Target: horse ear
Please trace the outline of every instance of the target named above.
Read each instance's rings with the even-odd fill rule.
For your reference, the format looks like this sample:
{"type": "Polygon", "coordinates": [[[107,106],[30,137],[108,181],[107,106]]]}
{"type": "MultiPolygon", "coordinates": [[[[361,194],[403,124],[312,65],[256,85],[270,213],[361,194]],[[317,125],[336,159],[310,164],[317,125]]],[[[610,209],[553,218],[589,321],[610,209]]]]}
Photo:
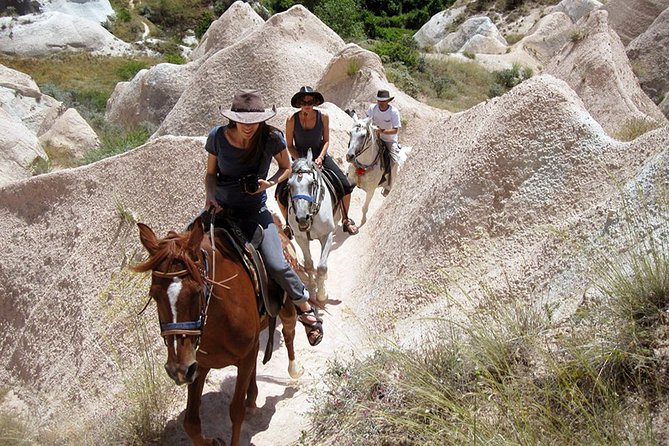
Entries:
{"type": "Polygon", "coordinates": [[[151,228],[144,224],[138,222],[137,225],[139,229],[139,234],[142,245],[146,248],[150,255],[151,255],[158,250],[158,240],[154,232],[151,228]]]}
{"type": "Polygon", "coordinates": [[[200,245],[202,241],[204,234],[203,224],[201,217],[197,217],[193,223],[189,238],[188,243],[189,250],[194,251],[200,249],[200,245]]]}

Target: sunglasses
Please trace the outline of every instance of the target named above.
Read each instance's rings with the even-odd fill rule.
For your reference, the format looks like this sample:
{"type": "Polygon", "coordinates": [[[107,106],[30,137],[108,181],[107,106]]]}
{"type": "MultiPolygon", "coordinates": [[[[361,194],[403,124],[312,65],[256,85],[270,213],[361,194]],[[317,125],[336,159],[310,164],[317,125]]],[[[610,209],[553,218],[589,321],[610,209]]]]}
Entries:
{"type": "Polygon", "coordinates": [[[308,100],[302,100],[301,103],[302,106],[308,106],[315,105],[316,101],[315,100],[311,100],[307,101],[308,100]]]}

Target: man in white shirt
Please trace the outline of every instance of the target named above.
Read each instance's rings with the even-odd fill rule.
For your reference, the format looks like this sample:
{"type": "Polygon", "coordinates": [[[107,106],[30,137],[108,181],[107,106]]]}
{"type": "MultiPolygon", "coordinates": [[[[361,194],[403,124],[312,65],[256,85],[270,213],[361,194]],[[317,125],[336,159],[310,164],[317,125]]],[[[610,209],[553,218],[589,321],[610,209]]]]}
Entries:
{"type": "Polygon", "coordinates": [[[399,139],[398,134],[401,127],[400,111],[389,103],[394,99],[387,90],[378,90],[376,98],[377,103],[370,106],[367,112],[367,116],[372,118],[372,122],[377,128],[377,136],[384,144],[390,156],[390,166],[386,166],[386,170],[385,177],[381,184],[384,189],[382,193],[385,197],[390,191],[395,177],[396,177],[398,168],[401,163],[401,150],[398,143],[399,139]]]}

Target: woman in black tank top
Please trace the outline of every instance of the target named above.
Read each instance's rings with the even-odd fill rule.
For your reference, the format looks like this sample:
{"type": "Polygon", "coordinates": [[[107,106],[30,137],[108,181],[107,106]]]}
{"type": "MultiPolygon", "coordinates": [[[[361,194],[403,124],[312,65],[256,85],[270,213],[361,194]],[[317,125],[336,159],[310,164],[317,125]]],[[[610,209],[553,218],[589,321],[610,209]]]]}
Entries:
{"type": "MultiPolygon", "coordinates": [[[[293,159],[306,157],[308,150],[311,148],[315,164],[333,172],[338,178],[344,188],[344,195],[342,199],[342,225],[345,232],[354,235],[358,233],[358,229],[354,221],[347,216],[350,203],[350,195],[354,188],[349,182],[347,177],[332,158],[328,155],[329,141],[329,117],[325,111],[316,110],[314,107],[325,103],[322,94],[305,85],[291,98],[291,105],[296,108],[301,108],[298,112],[289,117],[286,123],[286,137],[288,151],[293,159]]],[[[287,220],[287,187],[285,181],[278,185],[276,191],[276,198],[285,220],[287,220]]],[[[287,224],[283,229],[287,236],[292,237],[292,231],[287,224]]]]}

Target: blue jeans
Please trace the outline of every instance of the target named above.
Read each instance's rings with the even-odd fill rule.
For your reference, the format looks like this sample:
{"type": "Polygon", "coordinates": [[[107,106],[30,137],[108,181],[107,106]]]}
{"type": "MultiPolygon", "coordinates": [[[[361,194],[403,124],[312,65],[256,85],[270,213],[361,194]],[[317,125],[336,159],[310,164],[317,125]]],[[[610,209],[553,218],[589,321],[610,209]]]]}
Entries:
{"type": "Polygon", "coordinates": [[[238,223],[245,236],[250,240],[258,224],[262,229],[263,235],[259,250],[263,258],[268,274],[288,295],[296,306],[308,300],[308,292],[301,280],[286,260],[283,253],[283,249],[276,225],[269,210],[264,206],[258,210],[250,209],[236,212],[242,217],[238,223]]]}

